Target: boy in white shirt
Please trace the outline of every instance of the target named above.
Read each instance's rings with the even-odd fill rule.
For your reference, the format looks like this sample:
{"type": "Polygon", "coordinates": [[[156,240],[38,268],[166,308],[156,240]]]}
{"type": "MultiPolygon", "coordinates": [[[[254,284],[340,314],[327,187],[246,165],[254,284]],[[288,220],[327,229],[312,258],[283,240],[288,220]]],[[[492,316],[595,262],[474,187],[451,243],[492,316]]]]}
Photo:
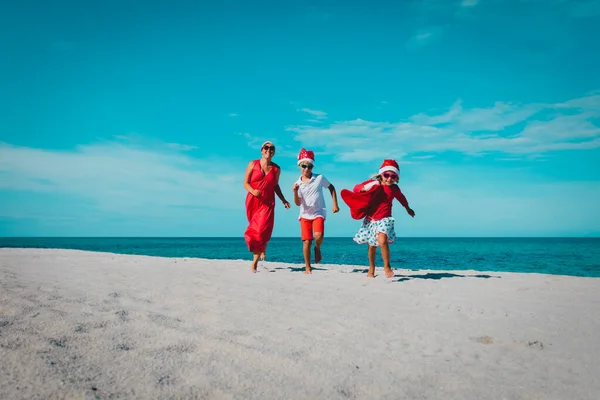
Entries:
{"type": "Polygon", "coordinates": [[[311,249],[313,238],[315,241],[315,263],[319,263],[322,259],[322,255],[320,249],[323,241],[324,229],[324,223],[326,216],[326,210],[324,197],[322,188],[328,188],[331,194],[333,203],[332,212],[336,214],[339,210],[336,191],[334,187],[323,175],[317,174],[313,174],[314,160],[314,152],[305,150],[303,147],[298,157],[298,165],[301,172],[301,177],[293,184],[294,200],[295,204],[300,207],[300,212],[299,219],[301,227],[301,238],[303,242],[303,251],[306,267],[305,274],[311,274],[312,268],[310,263],[311,249]]]}

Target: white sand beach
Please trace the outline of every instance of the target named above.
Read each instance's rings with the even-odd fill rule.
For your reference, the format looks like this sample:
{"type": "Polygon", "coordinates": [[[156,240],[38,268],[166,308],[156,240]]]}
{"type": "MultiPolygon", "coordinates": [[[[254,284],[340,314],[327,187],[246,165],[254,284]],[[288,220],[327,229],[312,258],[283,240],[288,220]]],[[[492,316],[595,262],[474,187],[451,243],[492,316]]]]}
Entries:
{"type": "Polygon", "coordinates": [[[275,399],[591,399],[600,399],[600,279],[542,275],[465,271],[398,271],[396,277],[388,280],[379,269],[377,279],[366,279],[361,267],[322,265],[307,277],[301,265],[262,262],[257,275],[249,272],[250,261],[160,258],[65,250],[0,249],[0,399],[275,399]]]}

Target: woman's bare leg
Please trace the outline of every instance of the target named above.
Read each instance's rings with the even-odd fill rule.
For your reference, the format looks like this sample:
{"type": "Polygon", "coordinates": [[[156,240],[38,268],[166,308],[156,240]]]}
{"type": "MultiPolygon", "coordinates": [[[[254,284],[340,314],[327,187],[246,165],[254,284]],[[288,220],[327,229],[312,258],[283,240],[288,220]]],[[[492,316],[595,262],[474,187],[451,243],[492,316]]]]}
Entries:
{"type": "Polygon", "coordinates": [[[367,276],[369,278],[374,278],[375,276],[375,264],[376,250],[376,246],[370,246],[369,244],[368,250],[369,268],[367,276]]]}
{"type": "MultiPolygon", "coordinates": [[[[259,257],[261,254],[260,252],[254,252],[253,255],[253,260],[251,268],[251,272],[256,273],[258,265],[259,257]]],[[[261,253],[263,254],[265,253],[261,253]]]]}

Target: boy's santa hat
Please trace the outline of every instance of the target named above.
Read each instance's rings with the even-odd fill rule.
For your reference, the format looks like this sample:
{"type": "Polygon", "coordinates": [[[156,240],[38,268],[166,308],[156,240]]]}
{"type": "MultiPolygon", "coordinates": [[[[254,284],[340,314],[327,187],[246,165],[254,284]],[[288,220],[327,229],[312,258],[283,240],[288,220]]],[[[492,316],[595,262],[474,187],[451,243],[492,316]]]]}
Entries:
{"type": "Polygon", "coordinates": [[[395,174],[399,175],[399,168],[398,164],[395,160],[391,159],[387,159],[383,161],[383,163],[380,168],[378,174],[381,174],[386,171],[390,171],[395,173],[395,174]]]}
{"type": "Polygon", "coordinates": [[[304,148],[302,148],[298,156],[298,165],[304,162],[308,162],[314,165],[314,159],[315,159],[313,151],[309,151],[304,148]]]}

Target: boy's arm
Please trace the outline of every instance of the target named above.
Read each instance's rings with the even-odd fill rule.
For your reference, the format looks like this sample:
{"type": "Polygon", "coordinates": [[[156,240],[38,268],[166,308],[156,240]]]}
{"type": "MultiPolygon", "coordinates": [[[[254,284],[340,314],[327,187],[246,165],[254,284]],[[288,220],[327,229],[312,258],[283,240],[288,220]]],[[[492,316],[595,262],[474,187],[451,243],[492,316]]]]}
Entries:
{"type": "Polygon", "coordinates": [[[298,194],[299,189],[299,185],[300,184],[296,183],[293,185],[294,203],[298,206],[302,205],[301,204],[301,200],[298,194]]]}
{"type": "Polygon", "coordinates": [[[333,213],[337,213],[339,210],[338,202],[337,200],[337,196],[335,188],[331,183],[328,187],[329,190],[331,194],[332,198],[333,205],[332,208],[333,213]]]}

